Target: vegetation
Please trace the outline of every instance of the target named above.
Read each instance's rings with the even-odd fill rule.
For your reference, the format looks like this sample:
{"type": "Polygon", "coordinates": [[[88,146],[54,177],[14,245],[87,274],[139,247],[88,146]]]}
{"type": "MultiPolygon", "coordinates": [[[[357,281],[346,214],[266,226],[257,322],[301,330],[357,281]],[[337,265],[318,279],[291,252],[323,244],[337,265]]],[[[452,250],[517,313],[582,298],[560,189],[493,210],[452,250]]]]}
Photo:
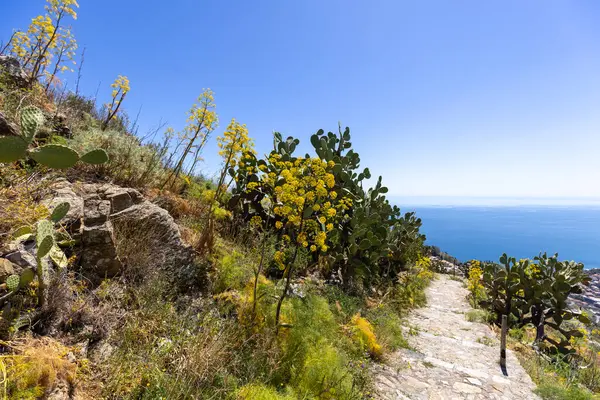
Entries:
{"type": "Polygon", "coordinates": [[[590,278],[583,270],[583,264],[570,261],[560,261],[556,255],[549,257],[543,253],[531,260],[523,259],[518,261],[504,254],[500,258],[500,263],[469,261],[469,288],[473,297],[488,312],[494,322],[499,323],[502,315],[507,315],[512,343],[527,371],[538,385],[538,394],[545,399],[592,399],[592,393],[600,390],[600,361],[598,357],[597,333],[585,311],[575,310],[568,302],[569,294],[582,293],[584,286],[589,283],[590,278]],[[480,297],[475,294],[480,285],[486,289],[480,297]]]}
{"type": "Polygon", "coordinates": [[[82,398],[178,399],[195,398],[284,399],[360,399],[370,396],[369,363],[380,361],[386,353],[406,345],[400,324],[407,311],[425,303],[424,289],[433,276],[430,260],[425,255],[420,219],[413,213],[402,213],[387,200],[381,177],[368,189],[369,168],[360,168],[360,157],[352,147],[350,129],[326,133],[322,130],[311,136],[312,154],[295,155],[300,140],[275,133],[273,150],[263,158],[256,154],[247,127],[234,119],[217,139],[223,161],[215,183],[198,174],[203,149],[218,125],[214,93],[205,89],[188,113],[187,126],[180,132],[162,126],[146,135],[137,134],[136,122],[131,123],[124,107],[131,86],[127,77],[121,74],[113,84],[109,102],[101,106],[64,86],[58,77],[75,57],[77,46],[72,30],[64,25],[67,17],[76,17],[74,0],[48,0],[47,13],[35,19],[27,32],[15,32],[3,52],[18,59],[28,78],[25,82],[0,70],[0,111],[10,127],[19,121],[19,131],[0,137],[0,247],[33,245],[37,266],[6,277],[0,286],[2,352],[0,366],[5,375],[4,398],[40,398],[64,386],[82,398]],[[74,183],[108,182],[136,188],[169,211],[181,228],[182,238],[196,250],[196,257],[185,276],[185,285],[174,284],[174,272],[157,269],[145,238],[152,232],[136,232],[116,241],[116,250],[127,265],[121,276],[92,283],[80,263],[82,248],[71,227],[60,223],[69,211],[68,202],[54,207],[51,213],[42,203],[48,188],[60,176],[74,183]]]}

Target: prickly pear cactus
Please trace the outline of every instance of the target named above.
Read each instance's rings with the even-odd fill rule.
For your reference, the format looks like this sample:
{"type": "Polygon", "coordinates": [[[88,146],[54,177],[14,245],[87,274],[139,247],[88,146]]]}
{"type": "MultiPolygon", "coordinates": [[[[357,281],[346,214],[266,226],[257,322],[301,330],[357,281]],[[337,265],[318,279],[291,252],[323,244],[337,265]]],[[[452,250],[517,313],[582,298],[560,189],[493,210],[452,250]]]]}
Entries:
{"type": "MultiPolygon", "coordinates": [[[[12,136],[0,137],[0,163],[5,163],[12,162],[23,159],[27,156],[27,150],[29,146],[34,140],[36,135],[44,122],[44,117],[42,112],[37,108],[33,106],[28,106],[23,109],[21,113],[21,136],[12,136]]],[[[80,161],[91,164],[102,164],[108,162],[108,154],[102,149],[98,149],[90,151],[80,158],[79,154],[74,150],[67,146],[55,144],[51,144],[37,147],[29,151],[29,156],[40,164],[53,168],[60,169],[70,168],[80,161]]]]}
{"type": "Polygon", "coordinates": [[[54,208],[50,218],[55,223],[59,221],[66,216],[70,208],[70,204],[68,202],[64,202],[59,204],[54,208]]]}
{"type": "Polygon", "coordinates": [[[43,146],[34,149],[29,152],[30,157],[39,163],[51,168],[60,169],[64,169],[72,167],[79,161],[79,156],[77,152],[66,146],[55,144],[51,144],[43,146]]]}
{"type": "Polygon", "coordinates": [[[101,149],[97,149],[89,152],[81,156],[81,161],[89,164],[96,165],[105,163],[109,161],[108,155],[105,150],[101,149]]]}
{"type": "Polygon", "coordinates": [[[21,133],[23,137],[27,143],[31,143],[40,127],[44,124],[44,116],[42,112],[37,108],[33,106],[28,106],[22,110],[21,115],[21,133]]]}
{"type": "Polygon", "coordinates": [[[6,284],[9,291],[13,292],[19,289],[20,279],[21,278],[17,275],[14,274],[9,276],[6,280],[6,284]]]}

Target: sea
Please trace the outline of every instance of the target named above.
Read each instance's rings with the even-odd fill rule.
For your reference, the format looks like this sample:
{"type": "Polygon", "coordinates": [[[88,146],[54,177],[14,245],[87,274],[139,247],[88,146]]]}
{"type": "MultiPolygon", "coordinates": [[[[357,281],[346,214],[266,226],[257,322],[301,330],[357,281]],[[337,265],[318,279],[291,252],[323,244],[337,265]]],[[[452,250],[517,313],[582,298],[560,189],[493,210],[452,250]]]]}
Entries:
{"type": "Polygon", "coordinates": [[[558,253],[559,259],[572,260],[583,263],[586,269],[600,268],[600,205],[559,205],[477,206],[423,206],[415,205],[401,207],[402,212],[413,211],[422,219],[422,231],[427,237],[426,244],[438,246],[442,250],[462,261],[473,259],[497,261],[504,252],[513,258],[532,258],[543,252],[550,254],[558,253]]]}

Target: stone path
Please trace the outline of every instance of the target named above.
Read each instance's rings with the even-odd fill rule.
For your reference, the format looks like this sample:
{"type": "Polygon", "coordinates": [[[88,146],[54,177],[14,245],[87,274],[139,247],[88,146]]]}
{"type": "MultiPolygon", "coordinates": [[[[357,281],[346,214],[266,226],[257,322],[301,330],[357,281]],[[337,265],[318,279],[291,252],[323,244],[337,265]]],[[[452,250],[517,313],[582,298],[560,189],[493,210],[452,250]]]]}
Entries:
{"type": "Polygon", "coordinates": [[[466,299],[467,291],[461,282],[452,280],[446,275],[440,275],[427,290],[428,306],[414,311],[408,320],[408,327],[405,333],[411,349],[402,349],[391,356],[386,365],[380,364],[375,366],[376,399],[382,400],[405,399],[539,399],[532,391],[535,386],[512,352],[507,350],[507,375],[503,374],[499,364],[499,340],[486,324],[466,321],[466,314],[471,308],[466,299]]]}

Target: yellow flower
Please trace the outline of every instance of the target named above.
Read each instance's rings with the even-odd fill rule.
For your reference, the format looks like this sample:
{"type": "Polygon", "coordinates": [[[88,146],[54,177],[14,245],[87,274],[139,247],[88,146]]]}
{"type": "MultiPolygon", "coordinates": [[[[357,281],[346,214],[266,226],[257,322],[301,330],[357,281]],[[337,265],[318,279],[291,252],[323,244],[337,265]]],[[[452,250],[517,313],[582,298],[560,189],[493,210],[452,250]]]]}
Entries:
{"type": "Polygon", "coordinates": [[[306,248],[307,246],[308,248],[308,243],[309,242],[306,241],[302,242],[302,246],[306,248]]]}
{"type": "Polygon", "coordinates": [[[326,230],[329,231],[333,230],[333,225],[332,223],[328,223],[326,226],[326,230]]]}
{"type": "Polygon", "coordinates": [[[322,224],[326,223],[326,217],[323,216],[319,218],[319,222],[324,223],[322,224]]]}
{"type": "Polygon", "coordinates": [[[311,245],[310,248],[311,251],[314,252],[318,249],[317,248],[315,245],[311,245]]]}
{"type": "Polygon", "coordinates": [[[276,221],[275,225],[277,229],[281,229],[283,227],[283,223],[280,221],[276,221]]]}
{"type": "Polygon", "coordinates": [[[250,224],[254,226],[260,226],[262,222],[262,218],[259,216],[253,216],[250,221],[250,224]]]}

